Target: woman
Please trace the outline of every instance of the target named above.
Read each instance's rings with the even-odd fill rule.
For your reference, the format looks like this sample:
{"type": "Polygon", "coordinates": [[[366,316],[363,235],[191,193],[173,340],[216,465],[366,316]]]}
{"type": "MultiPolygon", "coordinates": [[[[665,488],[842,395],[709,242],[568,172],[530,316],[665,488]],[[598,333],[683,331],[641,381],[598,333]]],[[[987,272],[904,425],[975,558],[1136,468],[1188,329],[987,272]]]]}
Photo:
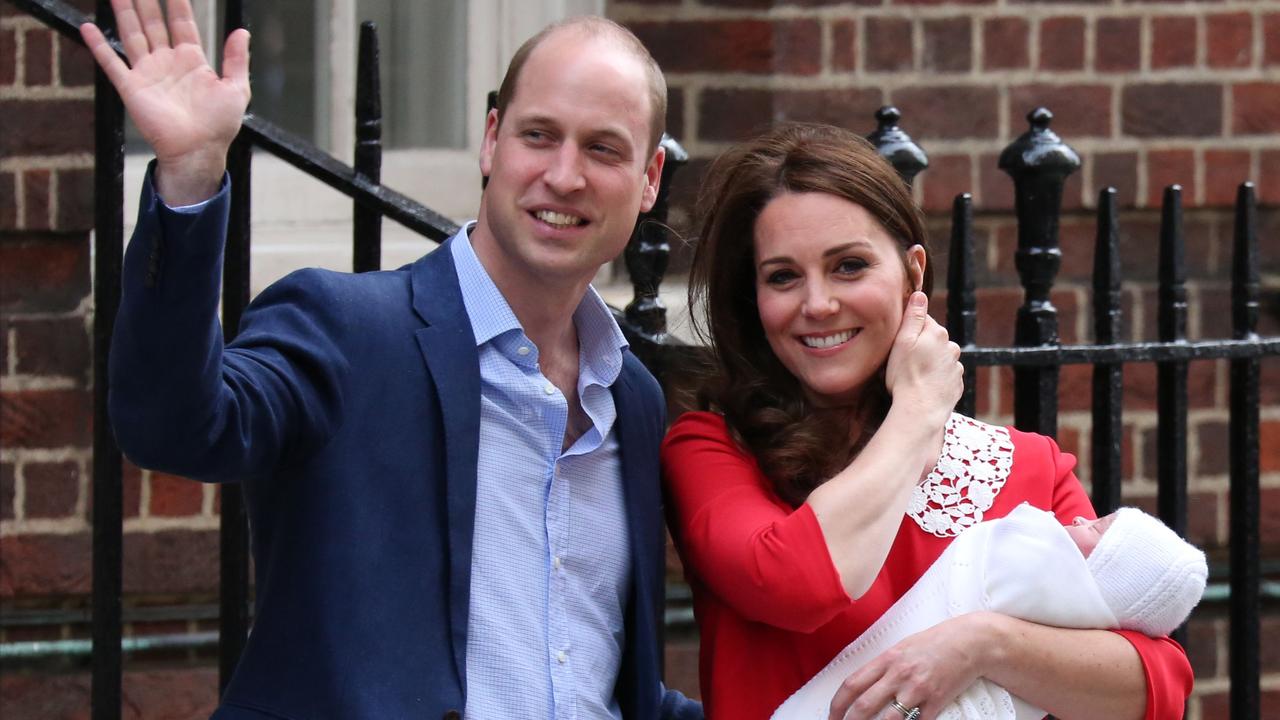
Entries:
{"type": "MultiPolygon", "coordinates": [[[[691,277],[691,301],[708,315],[700,331],[713,349],[714,366],[699,396],[703,411],[684,414],[673,426],[662,449],[676,539],[691,583],[701,634],[701,682],[706,709],[713,718],[764,718],[902,596],[964,527],[1009,513],[1023,501],[1053,512],[1063,522],[1095,515],[1073,471],[1074,461],[1047,438],[951,415],[962,388],[959,349],[926,313],[932,268],[921,217],[898,175],[863,139],[835,128],[788,124],[726,152],[712,167],[699,202],[700,240],[691,277]]],[[[928,720],[973,681],[982,676],[1060,718],[1177,718],[1190,691],[1191,672],[1183,650],[1167,638],[1152,639],[1138,633],[1050,628],[992,613],[969,613],[908,638],[846,679],[832,702],[832,717],[928,720]]]]}

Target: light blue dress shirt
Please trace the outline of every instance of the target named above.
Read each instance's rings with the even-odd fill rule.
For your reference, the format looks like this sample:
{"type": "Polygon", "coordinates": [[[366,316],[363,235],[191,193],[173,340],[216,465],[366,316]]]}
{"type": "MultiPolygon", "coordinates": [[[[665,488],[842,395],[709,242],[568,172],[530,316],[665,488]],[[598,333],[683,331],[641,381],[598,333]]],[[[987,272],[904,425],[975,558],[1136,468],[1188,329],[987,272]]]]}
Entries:
{"type": "Polygon", "coordinates": [[[470,720],[522,718],[620,718],[614,691],[624,644],[624,613],[630,585],[629,548],[611,385],[619,375],[626,342],[604,301],[590,288],[573,315],[580,346],[578,397],[593,425],[562,453],[568,414],[567,398],[539,371],[539,353],[469,244],[467,226],[454,237],[451,249],[479,354],[481,385],[478,478],[466,663],[467,687],[466,717],[470,720]]]}

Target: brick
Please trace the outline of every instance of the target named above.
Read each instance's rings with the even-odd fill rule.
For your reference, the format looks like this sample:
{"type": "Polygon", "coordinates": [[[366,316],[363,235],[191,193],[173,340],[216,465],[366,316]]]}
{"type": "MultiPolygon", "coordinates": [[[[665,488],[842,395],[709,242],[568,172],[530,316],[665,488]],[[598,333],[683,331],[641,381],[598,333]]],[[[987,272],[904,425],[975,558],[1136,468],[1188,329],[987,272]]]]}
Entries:
{"type": "Polygon", "coordinates": [[[47,169],[34,169],[23,172],[23,188],[24,208],[23,217],[20,222],[21,227],[28,230],[50,230],[50,208],[52,199],[50,195],[51,171],[47,169]]]}
{"type": "MultiPolygon", "coordinates": [[[[1142,362],[1126,364],[1124,374],[1124,394],[1126,407],[1143,410],[1157,410],[1157,372],[1155,363],[1142,362]]],[[[1213,363],[1203,361],[1188,363],[1187,397],[1189,408],[1210,408],[1215,406],[1216,380],[1216,371],[1213,363]]]]}
{"type": "Polygon", "coordinates": [[[61,518],[74,517],[80,493],[80,469],[76,462],[63,462],[49,463],[29,462],[24,465],[23,471],[25,490],[24,510],[26,518],[61,518]]]}
{"type": "Polygon", "coordinates": [[[1042,20],[1040,27],[1040,51],[1039,65],[1042,70],[1080,70],[1084,68],[1084,51],[1085,23],[1082,17],[1052,17],[1042,20]]]}
{"type": "Polygon", "coordinates": [[[91,439],[92,400],[89,392],[73,390],[29,390],[3,393],[3,403],[0,407],[0,444],[8,448],[41,448],[88,447],[91,439]]]}
{"type": "Polygon", "coordinates": [[[857,69],[858,41],[858,33],[856,21],[841,19],[832,24],[832,70],[839,72],[851,72],[857,69]]]}
{"type": "MultiPolygon", "coordinates": [[[[210,667],[185,667],[174,669],[127,670],[122,675],[122,695],[121,716],[125,720],[142,720],[146,718],[180,718],[207,717],[217,709],[217,665],[210,667]]],[[[14,718],[86,718],[90,716],[91,692],[91,678],[89,672],[67,673],[7,673],[0,681],[0,702],[14,718]]]]}
{"type": "Polygon", "coordinates": [[[88,86],[93,84],[95,77],[95,64],[90,53],[82,45],[60,37],[55,37],[59,70],[59,78],[61,86],[70,88],[88,86]]]}
{"type": "Polygon", "coordinates": [[[1237,187],[1243,182],[1250,180],[1250,153],[1246,151],[1218,150],[1205,150],[1204,155],[1204,164],[1205,204],[1230,207],[1234,205],[1237,187]]]}
{"type": "Polygon", "coordinates": [[[10,599],[15,597],[86,594],[90,591],[91,567],[91,540],[88,532],[67,535],[19,534],[6,537],[4,545],[4,562],[0,564],[0,598],[10,599]]]}
{"type": "Polygon", "coordinates": [[[1217,475],[1225,475],[1229,470],[1228,424],[1224,421],[1208,420],[1197,423],[1189,432],[1195,436],[1200,458],[1192,470],[1196,476],[1217,475]]]}
{"type": "Polygon", "coordinates": [[[91,368],[91,356],[88,331],[82,318],[35,319],[14,317],[11,324],[15,337],[16,370],[18,374],[74,377],[81,386],[87,387],[91,368]]]}
{"type": "Polygon", "coordinates": [[[1122,89],[1121,99],[1121,128],[1123,134],[1135,137],[1206,137],[1218,135],[1223,131],[1223,94],[1221,86],[1205,83],[1133,84],[1122,89]]]}
{"type": "Polygon", "coordinates": [[[16,174],[12,172],[0,172],[0,232],[9,231],[17,229],[17,215],[16,174]]]}
{"type": "Polygon", "coordinates": [[[1014,187],[1011,177],[998,167],[998,154],[986,154],[979,159],[979,181],[980,197],[978,203],[983,210],[992,211],[1009,211],[1014,209],[1014,187]]]}
{"type": "Polygon", "coordinates": [[[1101,72],[1127,72],[1139,70],[1141,65],[1141,19],[1136,17],[1130,18],[1100,18],[1095,25],[1095,69],[1101,72]]]}
{"type": "Polygon", "coordinates": [[[916,87],[893,92],[892,101],[901,110],[905,129],[916,138],[960,139],[965,138],[996,138],[998,130],[998,112],[999,98],[996,89],[988,87],[935,86],[931,87],[916,87]]]}
{"type": "Polygon", "coordinates": [[[63,100],[59,99],[37,100],[0,99],[0,117],[17,118],[23,129],[22,133],[0,132],[0,156],[10,157],[71,154],[93,151],[93,100],[63,100]]]}
{"type": "MultiPolygon", "coordinates": [[[[1260,547],[1272,549],[1280,548],[1280,488],[1262,488],[1260,491],[1259,532],[1260,547]]],[[[1269,436],[1273,439],[1277,436],[1273,433],[1269,436]]]]}
{"type": "MultiPolygon", "coordinates": [[[[1265,642],[1260,648],[1259,664],[1264,673],[1274,673],[1280,670],[1280,646],[1273,642],[1265,642]]],[[[1280,637],[1280,618],[1273,614],[1265,614],[1260,617],[1260,637],[1265,638],[1271,638],[1280,637]]],[[[1273,708],[1280,708],[1280,693],[1272,692],[1269,697],[1273,708]]]]}
{"type": "MultiPolygon", "coordinates": [[[[94,223],[94,171],[88,168],[57,169],[57,200],[54,228],[60,231],[83,231],[92,230],[94,223]]],[[[672,93],[678,98],[680,93],[672,93]]]]}
{"type": "Polygon", "coordinates": [[[1020,118],[1037,107],[1045,107],[1055,112],[1051,127],[1064,141],[1070,143],[1073,138],[1084,137],[1110,137],[1113,133],[1111,125],[1111,89],[1104,85],[1054,85],[1034,84],[1012,86],[1008,92],[1008,110],[1010,118],[1020,118]]]}
{"type": "Polygon", "coordinates": [[[884,95],[877,89],[835,89],[829,90],[779,91],[774,96],[774,119],[779,120],[789,120],[824,123],[848,128],[865,129],[868,133],[876,127],[874,117],[877,109],[884,105],[884,95]]]}
{"type": "Polygon", "coordinates": [[[1260,152],[1260,176],[1258,185],[1255,191],[1259,202],[1274,205],[1280,204],[1280,150],[1271,150],[1267,149],[1260,152]]]}
{"type": "Polygon", "coordinates": [[[922,69],[944,73],[951,72],[968,72],[973,64],[972,31],[972,22],[967,16],[933,20],[922,21],[923,39],[923,48],[922,69]]]}
{"type": "MultiPolygon", "coordinates": [[[[681,141],[686,140],[684,121],[685,111],[685,92],[683,87],[673,87],[668,89],[668,102],[666,120],[666,132],[674,138],[681,141]]],[[[92,173],[90,173],[88,189],[88,193],[80,197],[87,198],[88,202],[82,203],[90,213],[90,221],[92,221],[92,173]]],[[[67,202],[66,196],[64,192],[59,202],[67,202]]],[[[62,181],[60,178],[60,190],[62,181]]]]}
{"type": "Polygon", "coordinates": [[[701,93],[699,111],[700,120],[699,135],[701,139],[738,141],[756,133],[776,122],[790,120],[821,122],[847,127],[867,126],[869,130],[875,110],[883,104],[883,95],[877,90],[829,90],[773,91],[749,89],[710,89],[701,93]]]}
{"type": "Polygon", "coordinates": [[[52,69],[53,63],[53,46],[52,31],[42,28],[25,31],[24,36],[25,49],[24,78],[24,84],[28,86],[39,86],[51,84],[53,79],[52,69]]]}
{"type": "Polygon", "coordinates": [[[126,519],[139,517],[141,513],[141,496],[142,470],[125,458],[122,462],[122,491],[123,515],[126,519]]]}
{"type": "Polygon", "coordinates": [[[1216,68],[1234,68],[1249,67],[1252,63],[1252,49],[1253,39],[1252,14],[1243,12],[1235,13],[1210,15],[1205,18],[1207,47],[1206,59],[1209,66],[1216,68]]]}
{"type": "Polygon", "coordinates": [[[866,69],[870,71],[894,71],[911,69],[914,51],[911,21],[903,18],[869,17],[863,22],[864,32],[866,69]]]}
{"type": "Polygon", "coordinates": [[[812,74],[819,72],[821,61],[820,26],[813,20],[782,20],[774,22],[750,19],[739,20],[672,22],[640,22],[630,26],[667,73],[694,72],[737,72],[755,74],[785,73],[812,74]]]}
{"type": "Polygon", "coordinates": [[[1117,188],[1117,204],[1121,207],[1132,207],[1135,203],[1138,178],[1138,154],[1134,152],[1111,152],[1109,153],[1098,153],[1091,156],[1093,174],[1092,175],[1094,190],[1109,186],[1117,188]]]}
{"type": "Polygon", "coordinates": [[[35,233],[6,235],[0,243],[0,309],[6,312],[54,312],[74,310],[90,291],[89,262],[89,245],[84,235],[69,237],[35,233]]]}
{"type": "MultiPolygon", "coordinates": [[[[698,120],[698,138],[705,140],[738,141],[765,129],[773,120],[772,93],[764,90],[748,89],[706,89],[699,95],[698,120]]],[[[686,168],[679,175],[685,175],[686,168]]]]}
{"type": "Polygon", "coordinates": [[[923,186],[923,208],[928,212],[949,212],[955,195],[972,190],[971,173],[971,159],[966,155],[941,155],[931,157],[928,170],[922,174],[917,182],[923,186]]]}
{"type": "Polygon", "coordinates": [[[983,34],[984,56],[982,60],[983,70],[1020,69],[1029,67],[1029,57],[1028,40],[1030,29],[1028,22],[1021,17],[994,17],[983,22],[983,34]]]}
{"type": "Polygon", "coordinates": [[[1280,65],[1280,13],[1262,15],[1264,44],[1263,55],[1263,64],[1269,66],[1280,65]]]}
{"type": "Polygon", "coordinates": [[[1259,435],[1260,458],[1259,463],[1261,472],[1275,472],[1280,471],[1280,422],[1274,421],[1260,422],[1259,435]]]}
{"type": "Polygon", "coordinates": [[[1210,618],[1200,618],[1194,612],[1192,617],[1188,623],[1185,648],[1196,679],[1206,679],[1216,677],[1219,672],[1217,641],[1219,630],[1216,621],[1210,618]]]}
{"type": "Polygon", "coordinates": [[[16,469],[14,464],[9,462],[0,462],[0,520],[11,520],[15,518],[16,485],[16,469]]]}
{"type": "MultiPolygon", "coordinates": [[[[1058,391],[1059,412],[1064,412],[1088,410],[1092,407],[1093,369],[1090,365],[1068,365],[1061,368],[1058,391]]],[[[1088,470],[1088,460],[1081,457],[1081,462],[1084,466],[1083,470],[1088,470]]]]}
{"type": "Polygon", "coordinates": [[[1154,17],[1151,22],[1152,32],[1151,67],[1156,70],[1180,67],[1190,67],[1195,64],[1197,55],[1197,44],[1196,19],[1191,16],[1169,16],[1167,17],[1154,17]]]}
{"type": "Polygon", "coordinates": [[[171,517],[182,517],[200,514],[203,500],[203,487],[200,483],[184,478],[153,471],[150,478],[150,504],[149,511],[152,516],[171,517]]]}
{"type": "Polygon", "coordinates": [[[1147,164],[1148,178],[1148,193],[1147,204],[1151,207],[1160,207],[1165,190],[1168,186],[1176,184],[1182,187],[1182,196],[1184,208],[1194,204],[1195,192],[1195,159],[1193,150],[1176,148],[1164,150],[1152,150],[1148,152],[1147,164]]]}
{"type": "Polygon", "coordinates": [[[1231,89],[1234,110],[1232,121],[1232,132],[1237,135],[1260,134],[1271,134],[1280,132],[1280,82],[1267,83],[1266,82],[1236,84],[1231,89]]]}
{"type": "Polygon", "coordinates": [[[203,531],[174,530],[149,533],[127,533],[124,539],[123,577],[125,594],[155,594],[209,593],[217,591],[219,572],[219,539],[217,530],[203,531]]]}
{"type": "Polygon", "coordinates": [[[16,84],[16,70],[18,66],[16,54],[16,32],[11,29],[0,29],[0,86],[10,86],[16,84]]]}

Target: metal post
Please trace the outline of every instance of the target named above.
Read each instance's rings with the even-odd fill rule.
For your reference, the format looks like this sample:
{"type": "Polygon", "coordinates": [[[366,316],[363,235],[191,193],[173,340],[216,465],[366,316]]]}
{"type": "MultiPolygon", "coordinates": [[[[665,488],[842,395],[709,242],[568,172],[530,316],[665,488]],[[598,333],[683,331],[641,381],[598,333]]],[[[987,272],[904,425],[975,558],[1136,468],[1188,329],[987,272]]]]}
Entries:
{"type": "MultiPolygon", "coordinates": [[[[1037,108],[1026,116],[1032,128],[1002,151],[998,165],[1014,179],[1018,235],[1015,264],[1025,291],[1025,302],[1018,310],[1015,333],[1015,346],[1056,346],[1059,342],[1057,312],[1050,300],[1052,284],[1060,264],[1061,255],[1058,243],[1059,216],[1065,179],[1081,165],[1078,155],[1048,128],[1053,115],[1046,108],[1037,108]]],[[[1015,425],[1020,429],[1056,437],[1059,366],[1015,368],[1015,425]]]]}
{"type": "Polygon", "coordinates": [[[671,248],[667,240],[670,185],[674,174],[688,162],[688,154],[677,141],[664,133],[660,145],[667,153],[656,201],[650,211],[641,215],[624,252],[624,260],[633,289],[633,299],[624,310],[625,319],[637,330],[657,342],[661,342],[666,334],[666,309],[658,295],[660,286],[667,268],[671,248]]]}
{"type": "MultiPolygon", "coordinates": [[[[1121,499],[1122,438],[1123,429],[1122,414],[1122,363],[1101,363],[1093,367],[1091,448],[1092,503],[1098,515],[1108,514],[1119,507],[1121,499]]],[[[1108,187],[1098,193],[1097,229],[1093,275],[1094,339],[1097,344],[1112,344],[1119,340],[1121,317],[1121,298],[1117,193],[1115,188],[1108,187]]]]}
{"type": "MultiPolygon", "coordinates": [[[[1187,498],[1187,361],[1164,361],[1157,364],[1157,415],[1158,511],[1161,519],[1181,535],[1186,534],[1187,498]]],[[[1186,340],[1187,307],[1185,282],[1186,276],[1181,197],[1181,187],[1174,185],[1164,189],[1160,234],[1158,320],[1159,338],[1164,343],[1180,343],[1186,340]]]]}
{"type": "MultiPolygon", "coordinates": [[[[354,167],[356,174],[374,184],[380,184],[380,173],[382,160],[379,49],[376,24],[370,21],[362,23],[359,42],[356,97],[356,141],[354,155],[354,167]]],[[[353,209],[353,268],[355,272],[379,270],[381,266],[381,243],[382,213],[356,199],[353,209]]]]}
{"type": "MultiPolygon", "coordinates": [[[[91,713],[94,720],[114,720],[121,717],[122,683],[122,568],[123,512],[122,456],[112,432],[107,411],[109,347],[120,302],[123,239],[124,109],[119,96],[100,68],[96,68],[94,101],[95,137],[93,380],[92,610],[92,647],[91,713]]],[[[108,0],[98,0],[95,20],[106,35],[115,36],[115,17],[108,0]]]]}
{"type": "MultiPolygon", "coordinates": [[[[973,222],[972,197],[968,192],[957,196],[953,203],[947,287],[947,328],[950,339],[964,349],[973,348],[976,338],[976,298],[974,277],[973,222]]],[[[972,361],[962,356],[964,389],[956,410],[961,414],[972,416],[976,413],[976,367],[972,361]]]]}

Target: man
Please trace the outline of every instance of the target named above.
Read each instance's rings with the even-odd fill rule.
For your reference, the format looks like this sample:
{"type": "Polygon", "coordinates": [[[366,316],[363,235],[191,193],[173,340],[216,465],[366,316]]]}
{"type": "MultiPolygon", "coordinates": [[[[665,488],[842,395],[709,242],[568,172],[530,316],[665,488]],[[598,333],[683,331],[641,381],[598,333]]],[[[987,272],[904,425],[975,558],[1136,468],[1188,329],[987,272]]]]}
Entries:
{"type": "Polygon", "coordinates": [[[600,265],[622,251],[638,213],[654,204],[664,156],[657,143],[666,106],[662,74],[632,34],[606,20],[583,18],[546,29],[517,52],[487,125],[479,164],[489,179],[477,222],[405,269],[359,275],[300,270],[265,290],[245,312],[240,337],[224,349],[215,313],[228,199],[224,159],[248,101],[248,33],[239,29],[227,38],[221,78],[207,65],[187,0],[169,2],[167,23],[155,0],[119,0],[113,4],[129,66],[115,56],[93,24],[81,32],[156,155],[126,259],[123,301],[111,352],[111,417],[122,448],[137,463],[210,481],[242,480],[251,523],[256,577],[255,626],[215,718],[401,718],[701,717],[701,707],[661,687],[659,672],[663,555],[656,454],[664,423],[660,389],[630,353],[608,310],[587,284],[600,265]]]}

